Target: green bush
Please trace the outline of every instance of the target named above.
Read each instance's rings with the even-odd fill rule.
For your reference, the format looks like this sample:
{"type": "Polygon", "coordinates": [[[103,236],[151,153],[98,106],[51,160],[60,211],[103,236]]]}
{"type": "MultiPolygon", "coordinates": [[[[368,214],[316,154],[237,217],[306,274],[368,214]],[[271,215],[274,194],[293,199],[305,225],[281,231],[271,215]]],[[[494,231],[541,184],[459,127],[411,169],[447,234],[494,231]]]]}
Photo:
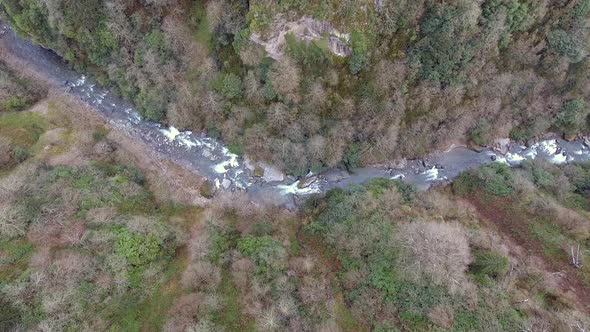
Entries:
{"type": "Polygon", "coordinates": [[[237,155],[243,155],[244,153],[244,147],[242,143],[236,142],[232,142],[227,145],[227,148],[230,153],[233,153],[237,155]]]}
{"type": "Polygon", "coordinates": [[[367,37],[363,33],[358,31],[354,31],[351,35],[352,55],[349,60],[349,67],[350,71],[353,75],[357,74],[363,70],[368,67],[368,57],[369,47],[367,37]]]}
{"type": "Polygon", "coordinates": [[[474,128],[469,131],[469,138],[476,144],[481,146],[485,146],[489,144],[491,140],[490,135],[492,128],[490,124],[487,120],[480,120],[474,128]]]}
{"type": "Polygon", "coordinates": [[[250,30],[255,32],[263,30],[270,26],[272,22],[272,16],[273,14],[271,8],[265,5],[261,4],[257,4],[255,5],[251,5],[248,12],[247,16],[247,20],[250,30]]]}
{"type": "Polygon", "coordinates": [[[28,101],[24,98],[19,97],[15,96],[11,96],[2,102],[2,109],[10,112],[13,111],[21,111],[25,109],[28,105],[28,101]]]}
{"type": "Polygon", "coordinates": [[[144,215],[151,215],[155,213],[157,208],[153,195],[149,192],[144,190],[137,194],[132,196],[123,195],[117,191],[114,195],[118,198],[118,197],[122,197],[117,200],[115,205],[118,211],[123,214],[144,215]]]}
{"type": "Polygon", "coordinates": [[[231,99],[240,98],[242,95],[242,81],[240,77],[232,73],[227,74],[223,75],[221,83],[220,92],[228,98],[231,99]]]}
{"type": "Polygon", "coordinates": [[[110,29],[106,21],[103,21],[98,24],[96,31],[83,30],[78,35],[78,39],[80,43],[87,51],[89,60],[94,64],[104,66],[108,64],[108,61],[111,57],[114,51],[118,49],[119,43],[114,33],[110,29]]]}
{"type": "Polygon", "coordinates": [[[286,254],[286,252],[281,243],[274,239],[268,235],[260,236],[246,235],[238,240],[237,245],[237,249],[245,256],[253,260],[257,266],[257,274],[264,277],[272,278],[274,274],[278,272],[283,268],[282,264],[282,260],[286,254]]]}
{"type": "Polygon", "coordinates": [[[534,134],[533,133],[531,128],[530,125],[523,125],[512,128],[509,134],[509,137],[513,140],[519,142],[523,142],[528,140],[532,138],[534,134]]]}
{"type": "Polygon", "coordinates": [[[500,0],[489,0],[483,6],[482,16],[488,20],[497,19],[501,11],[506,12],[506,26],[509,33],[523,31],[530,19],[530,8],[528,3],[517,0],[504,1],[500,0]]]}
{"type": "Polygon", "coordinates": [[[508,258],[498,252],[487,250],[477,250],[473,252],[474,260],[472,264],[470,265],[469,270],[475,277],[478,282],[482,283],[486,283],[492,280],[500,280],[508,272],[509,266],[509,262],[508,258]]]}
{"type": "Polygon", "coordinates": [[[0,299],[0,331],[10,331],[17,330],[17,328],[21,323],[23,313],[16,307],[15,307],[9,302],[1,298],[0,299]]]}
{"type": "Polygon", "coordinates": [[[587,121],[586,120],[588,116],[590,111],[587,107],[585,102],[580,99],[575,99],[564,103],[560,110],[555,119],[555,126],[560,130],[566,134],[574,134],[586,128],[587,128],[587,121]]]}
{"type": "Polygon", "coordinates": [[[467,195],[479,189],[483,189],[488,194],[495,196],[508,196],[514,192],[514,183],[512,170],[506,165],[502,163],[491,163],[474,170],[467,171],[460,174],[453,183],[453,190],[459,195],[467,195]]]}
{"type": "Polygon", "coordinates": [[[31,157],[31,155],[30,151],[26,148],[18,146],[16,146],[13,150],[14,159],[19,163],[21,163],[25,161],[31,157]]]}
{"type": "Polygon", "coordinates": [[[263,92],[263,97],[269,102],[274,100],[277,98],[277,94],[275,90],[272,85],[272,83],[269,79],[264,85],[263,92]]]}
{"type": "Polygon", "coordinates": [[[584,20],[590,11],[590,0],[579,0],[574,7],[573,11],[573,15],[574,19],[580,20],[584,20]]]}
{"type": "Polygon", "coordinates": [[[158,259],[162,254],[163,241],[153,234],[145,235],[129,231],[126,227],[115,231],[117,238],[115,249],[118,255],[125,257],[130,264],[134,266],[142,266],[150,263],[158,259]]]}
{"type": "Polygon", "coordinates": [[[577,62],[581,61],[584,55],[584,49],[585,45],[583,41],[579,38],[572,32],[565,31],[561,29],[556,29],[551,31],[547,35],[547,39],[550,49],[563,56],[567,56],[572,62],[577,62]]]}
{"type": "Polygon", "coordinates": [[[230,249],[235,248],[236,239],[238,235],[234,232],[225,232],[218,229],[211,229],[211,246],[209,250],[208,257],[210,261],[217,264],[223,259],[230,249]]]}
{"type": "Polygon", "coordinates": [[[547,188],[554,184],[555,182],[555,176],[550,172],[540,167],[533,167],[531,171],[532,172],[533,182],[538,186],[543,188],[547,188]]]}
{"type": "Polygon", "coordinates": [[[395,272],[394,268],[391,263],[392,262],[382,261],[372,267],[371,275],[369,277],[369,284],[373,287],[381,292],[386,299],[392,300],[399,291],[398,282],[395,272]]]}
{"type": "Polygon", "coordinates": [[[395,187],[402,196],[405,202],[411,202],[414,198],[417,191],[415,187],[411,184],[404,182],[400,180],[393,180],[385,178],[374,178],[367,181],[363,186],[369,191],[376,197],[381,197],[385,192],[387,190],[395,187]]]}
{"type": "Polygon", "coordinates": [[[357,74],[363,70],[367,67],[368,60],[366,55],[364,54],[359,54],[353,53],[349,60],[349,68],[350,72],[354,75],[357,74]]]}
{"type": "Polygon", "coordinates": [[[320,75],[329,63],[329,59],[323,49],[318,46],[317,42],[310,42],[298,40],[293,34],[288,34],[285,36],[287,44],[287,51],[289,55],[298,62],[302,64],[304,68],[310,68],[315,75],[320,75]]]}
{"type": "Polygon", "coordinates": [[[582,162],[571,165],[568,165],[564,170],[566,175],[572,182],[576,187],[577,190],[590,190],[590,162],[582,162]]]}
{"type": "Polygon", "coordinates": [[[505,196],[509,195],[514,191],[513,174],[511,169],[507,165],[500,163],[492,163],[494,164],[487,165],[480,168],[477,173],[485,191],[490,194],[497,196],[505,196]]]}
{"type": "Polygon", "coordinates": [[[35,0],[28,0],[16,1],[12,0],[10,1],[4,1],[0,3],[0,9],[7,14],[15,30],[24,36],[30,36],[34,40],[45,45],[49,45],[54,39],[48,20],[48,13],[47,9],[43,3],[35,0]]]}
{"type": "Polygon", "coordinates": [[[343,162],[346,168],[350,171],[351,171],[360,166],[361,156],[361,152],[360,145],[356,143],[352,143],[354,144],[349,145],[346,150],[343,158],[343,162]]]}
{"type": "Polygon", "coordinates": [[[413,67],[417,67],[421,78],[447,85],[461,83],[465,78],[465,71],[474,55],[476,44],[468,35],[469,27],[465,26],[462,17],[465,13],[465,8],[444,4],[434,4],[429,9],[420,23],[420,32],[421,38],[411,47],[409,57],[410,63],[413,67]]]}
{"type": "Polygon", "coordinates": [[[159,56],[161,60],[166,60],[169,55],[169,51],[166,42],[164,34],[160,29],[154,29],[147,35],[145,40],[147,47],[151,49],[156,51],[159,56]]]}
{"type": "Polygon", "coordinates": [[[167,102],[168,101],[164,98],[165,94],[158,90],[151,90],[144,89],[138,94],[136,101],[138,106],[138,110],[142,117],[152,121],[162,121],[166,116],[167,102]]]}
{"type": "Polygon", "coordinates": [[[143,186],[145,183],[145,177],[142,171],[138,168],[134,166],[130,165],[118,164],[110,162],[100,161],[95,161],[90,164],[97,169],[102,172],[108,177],[116,177],[131,181],[143,186]]]}

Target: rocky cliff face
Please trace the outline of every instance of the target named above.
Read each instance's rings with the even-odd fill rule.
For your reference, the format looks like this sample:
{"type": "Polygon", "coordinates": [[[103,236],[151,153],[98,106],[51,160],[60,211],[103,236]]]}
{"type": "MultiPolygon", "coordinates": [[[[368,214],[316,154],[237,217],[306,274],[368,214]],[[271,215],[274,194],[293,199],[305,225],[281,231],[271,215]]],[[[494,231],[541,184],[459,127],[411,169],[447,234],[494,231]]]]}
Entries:
{"type": "Polygon", "coordinates": [[[352,51],[350,44],[350,34],[341,33],[333,27],[331,23],[326,21],[319,21],[309,17],[303,17],[295,21],[288,21],[283,15],[279,14],[275,18],[271,26],[263,33],[253,33],[250,37],[251,41],[264,47],[269,56],[276,60],[280,60],[285,53],[286,40],[285,36],[290,34],[300,40],[308,42],[319,41],[326,41],[328,49],[335,55],[343,57],[351,55],[352,51]]]}

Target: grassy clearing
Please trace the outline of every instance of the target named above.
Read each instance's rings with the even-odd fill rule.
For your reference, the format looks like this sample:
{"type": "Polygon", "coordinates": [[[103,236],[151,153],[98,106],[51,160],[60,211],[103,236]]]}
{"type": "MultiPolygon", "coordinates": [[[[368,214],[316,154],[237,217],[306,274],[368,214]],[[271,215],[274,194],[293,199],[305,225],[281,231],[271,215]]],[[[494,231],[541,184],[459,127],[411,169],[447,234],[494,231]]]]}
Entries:
{"type": "Polygon", "coordinates": [[[33,146],[38,141],[40,137],[47,128],[47,124],[43,117],[37,114],[28,112],[12,112],[0,114],[0,134],[4,137],[8,138],[13,145],[29,148],[33,146]]]}
{"type": "Polygon", "coordinates": [[[14,239],[16,240],[0,241],[0,285],[9,283],[20,276],[26,270],[31,257],[34,251],[33,245],[25,239],[14,239]]]}
{"type": "Polygon", "coordinates": [[[42,89],[36,86],[30,81],[19,77],[12,71],[0,60],[0,113],[5,112],[11,112],[22,111],[28,108],[41,98],[46,93],[42,89]]]}

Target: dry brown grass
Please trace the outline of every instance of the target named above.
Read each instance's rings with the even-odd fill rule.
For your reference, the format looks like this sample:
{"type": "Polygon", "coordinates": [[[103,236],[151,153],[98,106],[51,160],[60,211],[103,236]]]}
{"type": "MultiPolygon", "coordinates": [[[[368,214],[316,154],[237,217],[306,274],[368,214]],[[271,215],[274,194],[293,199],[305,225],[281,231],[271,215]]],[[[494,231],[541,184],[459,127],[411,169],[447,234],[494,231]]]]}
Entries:
{"type": "Polygon", "coordinates": [[[169,313],[169,317],[171,317],[166,323],[163,329],[164,331],[169,332],[189,331],[189,329],[197,323],[199,310],[202,306],[203,302],[203,294],[194,293],[190,293],[179,298],[169,313]]]}
{"type": "Polygon", "coordinates": [[[452,291],[457,291],[463,289],[468,281],[465,273],[471,260],[469,244],[466,234],[463,228],[457,224],[418,221],[402,225],[398,235],[402,250],[401,261],[407,275],[414,279],[428,278],[438,285],[444,285],[452,291]]]}

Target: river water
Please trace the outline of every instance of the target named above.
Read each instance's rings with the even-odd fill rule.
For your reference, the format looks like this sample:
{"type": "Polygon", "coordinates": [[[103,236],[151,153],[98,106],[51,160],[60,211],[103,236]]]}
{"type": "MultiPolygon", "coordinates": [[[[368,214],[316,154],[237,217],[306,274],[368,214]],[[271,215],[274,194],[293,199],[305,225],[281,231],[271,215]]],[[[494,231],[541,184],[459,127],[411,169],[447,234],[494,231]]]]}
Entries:
{"type": "Polygon", "coordinates": [[[590,149],[584,144],[584,140],[567,141],[557,138],[544,140],[527,147],[506,141],[501,153],[491,149],[476,151],[463,147],[455,147],[443,152],[432,153],[421,160],[409,160],[397,169],[370,167],[357,169],[352,173],[338,169],[330,170],[317,175],[309,174],[306,178],[298,180],[286,176],[282,181],[267,181],[263,178],[257,178],[242,157],[233,154],[219,141],[201,134],[182,130],[142,119],[132,104],[117,96],[88,77],[75,71],[56,54],[16,35],[6,23],[0,21],[0,52],[8,52],[24,61],[33,70],[45,77],[55,85],[78,97],[106,118],[111,125],[125,132],[132,137],[142,141],[166,157],[178,163],[195,170],[208,179],[221,191],[243,190],[248,192],[253,200],[262,200],[279,204],[292,205],[295,198],[325,192],[330,189],[364,182],[371,178],[382,177],[399,179],[415,185],[419,189],[426,189],[435,184],[450,181],[463,171],[489,162],[501,162],[513,166],[517,166],[527,159],[541,158],[559,164],[590,160],[590,149]]]}

